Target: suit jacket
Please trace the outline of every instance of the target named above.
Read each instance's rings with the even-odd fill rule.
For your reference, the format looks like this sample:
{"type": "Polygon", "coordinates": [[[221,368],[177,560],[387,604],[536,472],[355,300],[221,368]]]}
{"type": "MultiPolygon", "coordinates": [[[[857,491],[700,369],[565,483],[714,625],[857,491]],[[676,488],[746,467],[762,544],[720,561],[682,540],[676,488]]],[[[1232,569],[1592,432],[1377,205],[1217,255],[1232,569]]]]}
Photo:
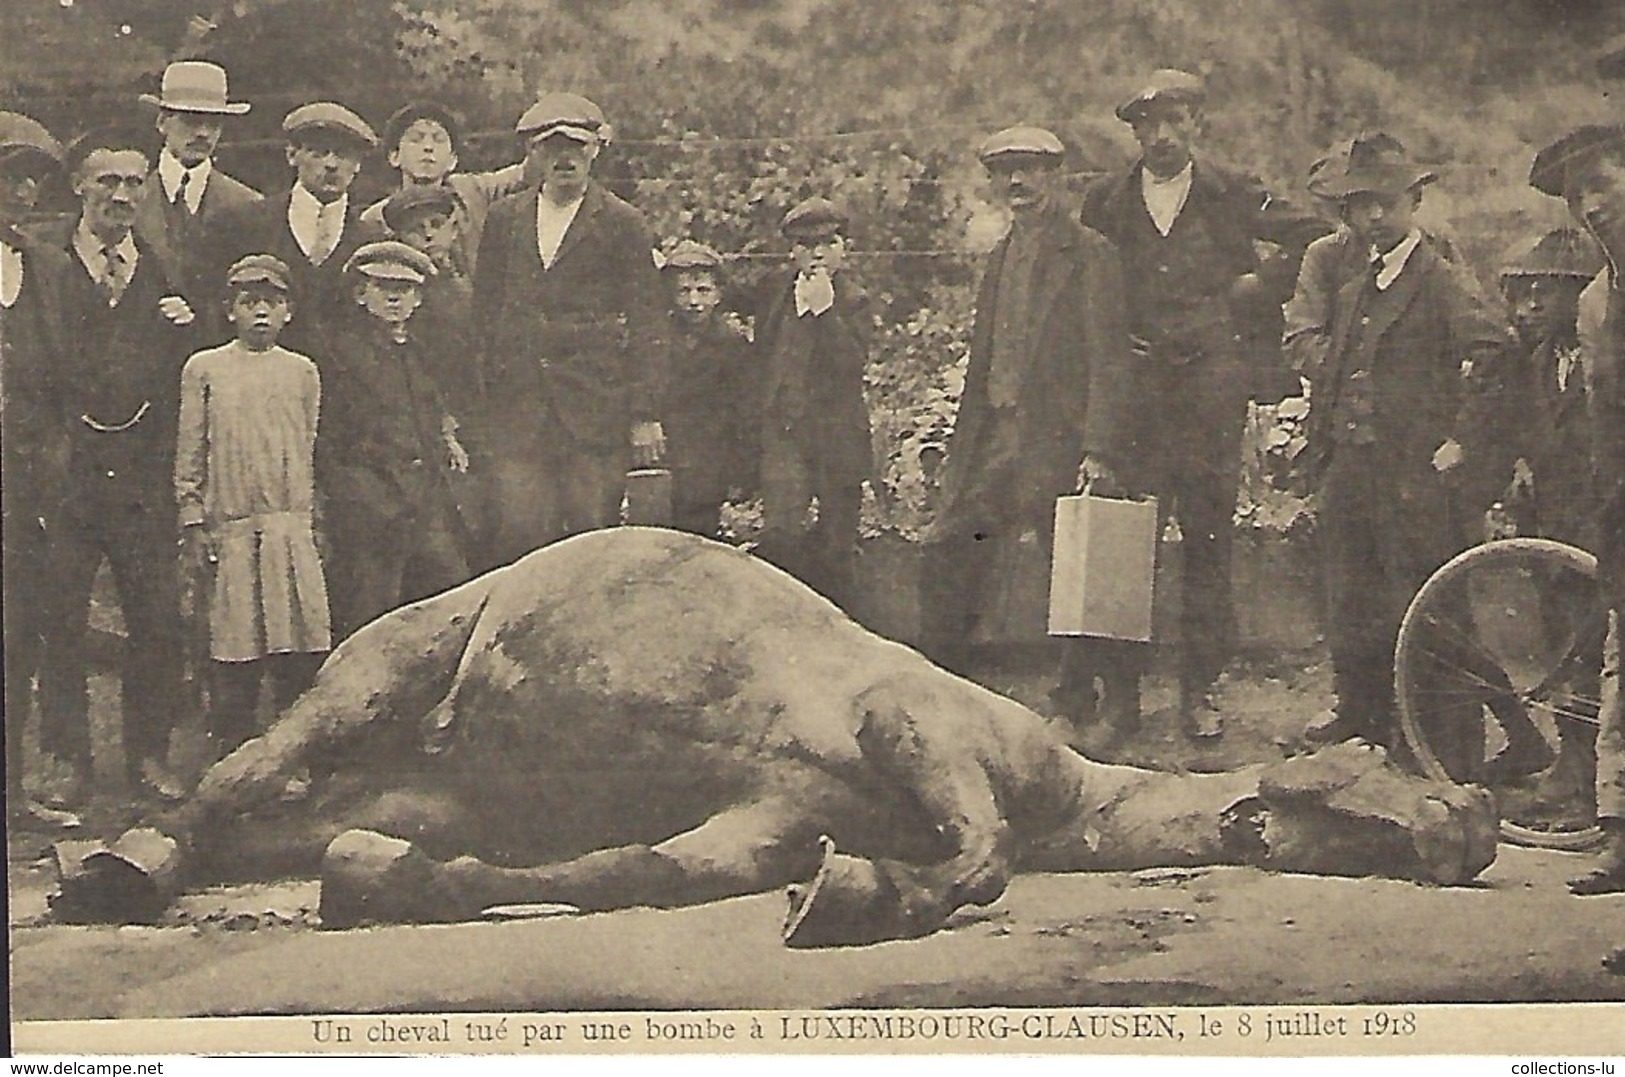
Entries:
{"type": "Polygon", "coordinates": [[[184,231],[179,215],[185,211],[167,201],[162,182],[156,171],[150,176],[136,207],[135,234],[175,268],[181,279],[181,292],[199,314],[215,318],[224,290],[222,276],[226,266],[216,267],[213,252],[219,241],[216,235],[225,222],[264,201],[262,194],[216,168],[212,168],[203,195],[189,229],[184,231]]]}
{"type": "Polygon", "coordinates": [[[212,244],[215,254],[210,272],[221,281],[232,262],[250,253],[271,253],[290,267],[294,316],[278,343],[315,360],[320,368],[333,334],[341,330],[355,306],[351,288],[345,282],[342,269],[349,256],[364,243],[383,238],[382,232],[360,220],[364,208],[352,189],[340,240],[333,253],[319,265],[313,265],[303,252],[287,223],[292,190],[228,213],[212,244]]]}
{"type": "Polygon", "coordinates": [[[748,488],[755,480],[758,430],[742,410],[760,395],[756,387],[760,369],[752,343],[717,318],[696,327],[676,327],[671,348],[672,363],[667,391],[659,411],[667,441],[666,463],[674,472],[678,502],[720,501],[732,484],[748,488]]]}
{"type": "Polygon", "coordinates": [[[538,248],[536,219],[539,191],[530,189],[500,200],[491,209],[481,243],[474,289],[475,314],[493,431],[522,448],[559,435],[576,444],[600,449],[626,446],[633,421],[655,419],[666,380],[669,339],[668,308],[653,257],[651,234],[641,212],[593,183],[563,239],[551,268],[544,267],[538,248]]]}
{"type": "Polygon", "coordinates": [[[0,494],[6,518],[31,521],[46,515],[47,502],[57,494],[66,480],[67,431],[58,420],[60,381],[69,343],[62,291],[70,265],[63,251],[9,231],[1,238],[23,254],[23,280],[14,306],[0,309],[0,469],[0,494]]]}
{"type": "Polygon", "coordinates": [[[1609,281],[1605,318],[1594,338],[1594,346],[1587,356],[1590,369],[1590,417],[1592,456],[1598,511],[1599,573],[1615,606],[1625,600],[1625,299],[1616,280],[1609,281]]]}
{"type": "Polygon", "coordinates": [[[985,437],[995,413],[988,395],[995,319],[1011,240],[1007,235],[992,252],[978,292],[964,393],[950,442],[934,532],[957,534],[985,519],[1019,516],[1023,528],[1037,527],[1047,537],[1055,498],[1074,489],[1090,407],[1132,407],[1127,401],[1091,399],[1103,371],[1125,363],[1129,344],[1124,312],[1122,271],[1115,248],[1102,234],[1081,225],[1058,206],[1040,223],[1040,243],[1026,310],[1017,314],[1028,323],[1025,361],[1018,366],[1014,412],[1021,418],[1017,459],[1001,462],[990,459],[985,437]]]}
{"type": "Polygon", "coordinates": [[[804,459],[817,466],[816,475],[837,486],[855,486],[874,475],[872,435],[864,392],[864,374],[869,359],[866,302],[849,281],[837,281],[835,305],[816,319],[798,319],[795,308],[793,276],[771,291],[757,319],[756,341],[761,364],[760,399],[754,413],[761,417],[760,444],[793,442],[801,448],[804,459]],[[813,332],[812,353],[804,358],[811,365],[801,371],[802,392],[796,392],[797,373],[789,365],[797,360],[786,338],[792,329],[813,332]]]}
{"type": "MultiPolygon", "coordinates": [[[[1335,453],[1359,444],[1400,499],[1415,506],[1419,533],[1442,524],[1433,511],[1443,489],[1452,489],[1464,513],[1480,513],[1493,499],[1509,462],[1491,420],[1504,387],[1509,332],[1460,270],[1449,264],[1425,238],[1388,290],[1377,291],[1366,268],[1346,278],[1332,302],[1325,350],[1312,370],[1306,467],[1322,475],[1335,453]],[[1466,449],[1467,459],[1455,476],[1441,479],[1431,464],[1436,448],[1452,437],[1466,449]]],[[[1469,524],[1476,516],[1462,516],[1456,523],[1469,524]]]]}
{"type": "Polygon", "coordinates": [[[57,421],[69,444],[69,476],[61,494],[67,507],[90,523],[112,514],[133,511],[173,515],[173,463],[177,433],[180,375],[186,359],[204,344],[199,321],[185,327],[172,324],[159,310],[159,299],[179,293],[179,271],[137,238],[138,258],[134,274],[116,306],[109,307],[105,293],[71,250],[61,292],[69,345],[62,357],[56,397],[57,421]]]}

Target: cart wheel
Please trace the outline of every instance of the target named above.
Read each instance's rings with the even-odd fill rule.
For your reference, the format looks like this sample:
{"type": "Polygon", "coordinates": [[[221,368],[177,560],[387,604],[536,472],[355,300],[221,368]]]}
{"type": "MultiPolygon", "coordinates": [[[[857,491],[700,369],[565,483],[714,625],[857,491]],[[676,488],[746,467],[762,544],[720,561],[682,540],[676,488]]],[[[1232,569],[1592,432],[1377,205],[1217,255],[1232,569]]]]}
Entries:
{"type": "Polygon", "coordinates": [[[1437,571],[1414,597],[1403,619],[1395,652],[1395,684],[1402,734],[1421,769],[1431,777],[1484,786],[1495,796],[1506,840],[1544,848],[1578,850],[1596,844],[1595,745],[1606,612],[1596,585],[1596,558],[1582,550],[1550,539],[1518,538],[1488,543],[1460,554],[1437,571]]]}

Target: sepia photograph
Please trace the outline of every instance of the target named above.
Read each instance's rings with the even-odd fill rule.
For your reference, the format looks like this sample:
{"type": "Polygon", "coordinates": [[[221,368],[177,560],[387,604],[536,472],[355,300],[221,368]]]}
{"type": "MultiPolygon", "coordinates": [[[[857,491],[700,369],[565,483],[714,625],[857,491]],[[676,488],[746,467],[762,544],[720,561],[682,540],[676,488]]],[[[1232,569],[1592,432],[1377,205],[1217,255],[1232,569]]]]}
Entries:
{"type": "Polygon", "coordinates": [[[793,1053],[1625,1057],[1625,281],[1625,3],[1603,0],[3,0],[0,9],[0,410],[10,1047],[35,1055],[793,1053]]]}

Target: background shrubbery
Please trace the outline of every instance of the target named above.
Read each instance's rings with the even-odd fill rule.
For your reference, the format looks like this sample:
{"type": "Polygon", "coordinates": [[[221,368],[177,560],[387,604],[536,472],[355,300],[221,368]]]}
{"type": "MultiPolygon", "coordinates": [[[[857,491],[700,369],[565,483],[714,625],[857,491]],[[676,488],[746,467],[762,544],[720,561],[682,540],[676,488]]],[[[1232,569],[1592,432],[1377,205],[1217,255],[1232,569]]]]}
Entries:
{"type": "MultiPolygon", "coordinates": [[[[1507,246],[1560,220],[1562,208],[1524,185],[1534,149],[1570,125],[1619,115],[1589,75],[1589,53],[1625,26],[1625,10],[1606,0],[690,0],[9,0],[0,5],[0,97],[64,134],[109,120],[149,121],[133,102],[172,57],[207,56],[229,67],[234,95],[254,101],[255,112],[230,128],[223,158],[230,169],[268,189],[287,182],[276,127],[287,108],[323,96],[345,101],[379,125],[401,101],[430,95],[461,109],[476,132],[464,163],[489,167],[514,159],[511,122],[540,88],[574,88],[598,100],[614,121],[618,141],[600,164],[607,182],[646,211],[662,237],[693,236],[739,256],[735,277],[743,288],[778,264],[777,217],[808,193],[830,194],[853,213],[854,273],[872,300],[877,326],[870,383],[878,449],[886,454],[893,496],[871,521],[913,531],[924,518],[927,475],[955,407],[981,258],[1003,225],[987,200],[973,149],[986,132],[1017,121],[1046,123],[1069,143],[1076,182],[1130,159],[1133,143],[1111,109],[1153,66],[1181,66],[1205,72],[1212,88],[1210,150],[1258,173],[1280,193],[1302,199],[1302,171],[1321,147],[1364,126],[1390,128],[1445,175],[1425,206],[1430,225],[1449,234],[1487,283],[1507,246]]],[[[1294,431],[1260,420],[1251,436],[1243,515],[1275,530],[1292,525],[1303,505],[1278,489],[1294,431]]],[[[363,177],[364,191],[382,192],[394,177],[377,161],[363,177]]]]}

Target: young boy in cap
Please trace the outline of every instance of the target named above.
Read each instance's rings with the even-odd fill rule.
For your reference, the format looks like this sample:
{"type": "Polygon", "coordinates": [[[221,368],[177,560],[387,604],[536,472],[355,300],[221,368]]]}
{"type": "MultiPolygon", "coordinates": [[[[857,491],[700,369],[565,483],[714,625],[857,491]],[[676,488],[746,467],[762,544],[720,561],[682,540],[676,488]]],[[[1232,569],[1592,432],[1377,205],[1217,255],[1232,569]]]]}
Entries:
{"type": "Polygon", "coordinates": [[[1156,405],[1090,410],[1090,471],[1095,480],[1156,494],[1160,511],[1176,515],[1182,532],[1183,584],[1178,653],[1181,713],[1189,734],[1212,738],[1223,730],[1211,693],[1234,651],[1231,554],[1247,404],[1262,374],[1280,366],[1278,308],[1290,291],[1290,278],[1275,289],[1261,272],[1256,243],[1269,243],[1292,258],[1328,229],[1317,217],[1297,212],[1251,177],[1218,165],[1198,150],[1206,129],[1204,80],[1191,73],[1164,68],[1115,111],[1142,148],[1139,159],[1090,183],[1083,196],[1082,223],[1111,239],[1123,262],[1125,303],[1134,350],[1099,374],[1138,387],[1110,393],[1116,400],[1156,400],[1156,405]]]}
{"type": "Polygon", "coordinates": [[[490,560],[500,564],[567,535],[618,523],[628,466],[646,467],[664,451],[664,433],[657,414],[669,360],[669,317],[647,223],[640,212],[591,179],[591,170],[610,133],[599,106],[578,94],[548,93],[522,115],[515,128],[527,144],[527,173],[541,185],[501,200],[490,212],[475,279],[475,304],[495,446],[494,477],[502,518],[490,560]]]}
{"type": "Polygon", "coordinates": [[[210,251],[217,240],[210,235],[225,220],[264,201],[260,193],[217,168],[212,160],[227,118],[248,114],[250,104],[228,100],[226,71],[216,64],[200,61],[178,61],[164,69],[159,95],[143,94],[140,102],[158,109],[155,124],[163,141],[156,166],[156,182],[149,182],[138,204],[136,231],[141,238],[180,266],[185,294],[196,309],[213,317],[220,280],[210,278],[210,251]]]}
{"type": "Polygon", "coordinates": [[[1119,361],[1128,348],[1120,262],[1107,239],[1076,221],[1065,202],[1061,170],[1066,151],[1058,137],[1040,127],[1016,126],[989,136],[978,152],[996,198],[1010,213],[1011,229],[993,250],[978,296],[965,388],[948,451],[937,514],[922,543],[927,559],[922,615],[928,654],[951,668],[963,669],[969,645],[995,649],[1000,661],[1035,658],[1047,674],[1060,662],[1064,682],[1056,694],[1067,717],[1082,728],[1096,719],[1117,734],[1139,716],[1138,674],[1121,661],[1107,671],[1104,705],[1097,709],[1093,670],[1084,663],[1116,645],[1094,640],[1052,641],[1047,634],[1047,596],[1056,498],[1075,490],[1091,408],[1133,406],[1133,402],[1095,400],[1091,385],[1105,365],[1119,361]]]}
{"type": "Polygon", "coordinates": [[[38,242],[24,231],[36,208],[41,187],[60,174],[63,149],[38,122],[16,112],[0,112],[0,430],[0,473],[0,546],[4,559],[4,711],[8,821],[15,826],[70,827],[78,817],[30,799],[25,789],[22,732],[34,701],[33,682],[43,663],[45,632],[60,591],[52,575],[51,541],[57,526],[53,501],[65,480],[63,431],[57,421],[57,380],[71,331],[63,319],[61,288],[68,266],[65,256],[51,244],[38,242]]]}
{"type": "MultiPolygon", "coordinates": [[[[1621,299],[1617,266],[1625,251],[1625,125],[1588,125],[1575,129],[1540,151],[1532,167],[1529,182],[1540,192],[1565,199],[1571,217],[1600,243],[1607,262],[1596,287],[1586,291],[1599,295],[1605,310],[1582,343],[1590,377],[1590,412],[1598,575],[1609,610],[1608,639],[1605,643],[1597,751],[1596,805],[1604,842],[1595,871],[1570,882],[1570,890],[1579,896],[1625,892],[1625,697],[1620,693],[1621,626],[1625,613],[1625,299],[1621,299]]],[[[1616,971],[1625,969],[1625,950],[1610,959],[1616,971]]]]}
{"type": "Polygon", "coordinates": [[[673,525],[712,538],[719,532],[719,508],[732,490],[748,488],[755,478],[754,430],[740,410],[755,398],[753,355],[749,341],[718,314],[723,296],[721,256],[714,249],[689,239],[682,241],[667,255],[661,273],[671,286],[674,329],[671,372],[660,412],[667,441],[665,459],[673,474],[673,525]]]}
{"type": "Polygon", "coordinates": [[[314,538],[314,452],[320,403],[320,379],[313,361],[276,343],[293,315],[287,266],[272,255],[246,255],[228,270],[224,287],[234,341],[194,354],[183,367],[174,482],[185,565],[202,600],[195,614],[207,620],[211,674],[207,725],[215,760],[223,757],[256,733],[255,713],[262,681],[271,680],[276,711],[286,708],[309,685],[331,643],[326,583],[314,538]]]}
{"type": "MultiPolygon", "coordinates": [[[[1304,464],[1319,487],[1328,608],[1327,631],[1333,666],[1337,718],[1320,736],[1328,740],[1354,735],[1395,748],[1398,743],[1392,667],[1397,631],[1409,601],[1433,572],[1482,533],[1482,520],[1504,472],[1491,462],[1487,415],[1492,414],[1510,335],[1463,271],[1445,259],[1413,219],[1424,188],[1436,175],[1412,163],[1397,140],[1380,133],[1352,140],[1311,168],[1310,192],[1338,206],[1346,229],[1311,245],[1303,258],[1298,291],[1288,309],[1288,347],[1311,386],[1311,412],[1304,464]]],[[[1482,746],[1464,741],[1437,745],[1441,762],[1460,780],[1473,780],[1482,764],[1482,746]]]]}
{"type": "Polygon", "coordinates": [[[1520,533],[1552,538],[1588,549],[1594,548],[1590,444],[1585,367],[1578,338],[1578,302],[1581,291],[1603,270],[1603,258],[1593,239],[1577,229],[1562,227],[1512,250],[1500,272],[1500,282],[1517,340],[1516,353],[1507,365],[1508,414],[1499,428],[1509,436],[1519,455],[1507,502],[1520,533]]]}
{"type": "Polygon", "coordinates": [[[491,172],[457,171],[463,146],[461,119],[451,110],[434,102],[415,102],[398,109],[385,124],[382,143],[389,165],[400,171],[401,183],[398,191],[368,207],[361,216],[365,223],[389,225],[385,205],[393,195],[419,188],[446,188],[455,196],[449,261],[465,276],[473,276],[480,241],[489,209],[496,200],[521,190],[525,184],[525,170],[522,161],[491,172]]]}
{"type": "Polygon", "coordinates": [[[469,578],[466,539],[451,488],[451,476],[469,465],[438,384],[435,362],[443,357],[431,354],[412,322],[422,300],[422,285],[437,272],[428,256],[396,240],[364,244],[347,260],[344,273],[362,317],[332,341],[323,363],[324,406],[317,446],[318,488],[325,504],[333,610],[344,637],[392,608],[454,586],[469,578]]]}
{"type": "Polygon", "coordinates": [[[300,306],[300,316],[291,323],[283,343],[301,354],[321,355],[333,332],[342,325],[347,305],[340,268],[361,244],[381,233],[360,221],[361,208],[349,195],[366,155],[377,146],[377,137],[370,126],[350,109],[334,102],[318,102],[297,107],[285,117],[282,126],[287,142],[286,156],[296,178],[288,193],[235,214],[222,229],[219,272],[247,253],[271,253],[289,266],[291,291],[300,306]]]}
{"type": "Polygon", "coordinates": [[[862,305],[853,288],[838,282],[846,251],[846,216],[829,200],[815,196],[795,205],[784,216],[780,229],[789,242],[795,273],[775,290],[758,322],[757,342],[762,359],[761,468],[764,526],[760,549],[765,556],[841,606],[851,601],[863,484],[875,474],[869,418],[864,395],[864,372],[869,358],[862,305]]]}

